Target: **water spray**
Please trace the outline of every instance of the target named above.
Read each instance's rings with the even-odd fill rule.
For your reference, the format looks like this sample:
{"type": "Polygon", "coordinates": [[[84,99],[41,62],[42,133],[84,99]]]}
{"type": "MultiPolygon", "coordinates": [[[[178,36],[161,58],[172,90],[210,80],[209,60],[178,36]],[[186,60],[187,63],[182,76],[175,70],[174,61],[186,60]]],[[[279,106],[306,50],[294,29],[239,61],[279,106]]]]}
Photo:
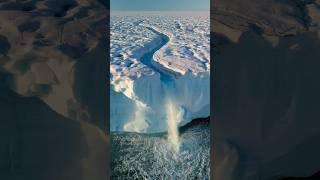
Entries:
{"type": "Polygon", "coordinates": [[[182,109],[175,104],[172,100],[171,98],[167,98],[166,105],[167,122],[168,130],[168,134],[167,138],[169,145],[171,145],[174,151],[174,152],[178,154],[179,152],[180,145],[179,134],[178,126],[182,119],[183,113],[182,109]]]}

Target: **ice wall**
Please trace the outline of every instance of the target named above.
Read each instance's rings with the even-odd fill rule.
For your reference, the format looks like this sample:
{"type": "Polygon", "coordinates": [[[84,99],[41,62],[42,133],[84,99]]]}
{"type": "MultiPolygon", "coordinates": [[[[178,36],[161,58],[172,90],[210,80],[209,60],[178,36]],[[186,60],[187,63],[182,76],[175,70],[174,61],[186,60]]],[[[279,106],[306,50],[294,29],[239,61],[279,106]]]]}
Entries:
{"type": "Polygon", "coordinates": [[[177,106],[183,110],[183,116],[182,120],[179,124],[179,126],[186,124],[195,118],[209,116],[210,110],[210,73],[204,73],[199,75],[195,75],[191,73],[187,73],[186,75],[177,77],[168,85],[160,80],[160,75],[156,73],[152,76],[144,76],[129,83],[132,85],[122,92],[116,92],[111,86],[111,102],[112,102],[110,111],[111,115],[111,131],[119,131],[142,132],[148,133],[155,132],[162,132],[167,130],[167,122],[166,120],[167,116],[165,108],[165,100],[168,96],[175,102],[177,106]],[[129,92],[127,97],[123,92],[129,92]]]}

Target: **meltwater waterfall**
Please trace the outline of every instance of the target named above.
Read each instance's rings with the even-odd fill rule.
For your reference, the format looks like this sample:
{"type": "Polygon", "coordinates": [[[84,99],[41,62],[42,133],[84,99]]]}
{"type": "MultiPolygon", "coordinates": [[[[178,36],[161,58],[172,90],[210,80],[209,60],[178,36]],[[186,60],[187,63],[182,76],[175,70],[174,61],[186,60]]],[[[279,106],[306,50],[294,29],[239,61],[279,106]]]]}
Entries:
{"type": "Polygon", "coordinates": [[[166,104],[167,122],[168,130],[168,134],[167,139],[169,144],[168,145],[172,146],[172,149],[176,152],[174,153],[179,153],[180,143],[179,138],[179,134],[178,125],[179,123],[182,119],[183,112],[182,111],[172,100],[168,98],[166,104]]]}

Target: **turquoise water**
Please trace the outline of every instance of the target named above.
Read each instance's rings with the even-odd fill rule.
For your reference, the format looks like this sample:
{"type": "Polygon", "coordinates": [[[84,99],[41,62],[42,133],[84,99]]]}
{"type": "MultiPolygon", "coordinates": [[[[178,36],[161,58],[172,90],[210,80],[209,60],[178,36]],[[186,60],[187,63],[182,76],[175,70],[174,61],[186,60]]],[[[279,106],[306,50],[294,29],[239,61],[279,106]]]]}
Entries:
{"type": "Polygon", "coordinates": [[[112,159],[111,163],[112,173],[111,179],[118,180],[136,180],[141,179],[156,180],[160,179],[169,180],[187,180],[200,179],[202,180],[209,179],[210,173],[210,129],[208,125],[196,125],[190,128],[189,128],[180,135],[180,151],[178,155],[169,147],[167,140],[167,136],[165,133],[155,134],[120,133],[111,133],[111,141],[112,159]]]}

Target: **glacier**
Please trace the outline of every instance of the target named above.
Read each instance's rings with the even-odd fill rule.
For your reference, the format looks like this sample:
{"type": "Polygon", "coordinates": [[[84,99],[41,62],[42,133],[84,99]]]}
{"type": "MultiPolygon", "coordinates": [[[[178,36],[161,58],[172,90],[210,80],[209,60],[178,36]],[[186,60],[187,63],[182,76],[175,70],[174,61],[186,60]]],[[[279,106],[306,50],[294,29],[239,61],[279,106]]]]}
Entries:
{"type": "Polygon", "coordinates": [[[183,16],[180,14],[149,14],[143,13],[143,15],[111,14],[111,44],[110,80],[111,84],[110,89],[110,130],[131,132],[148,133],[163,132],[168,130],[167,123],[166,102],[170,101],[174,103],[182,117],[178,125],[181,126],[191,121],[192,119],[202,117],[208,117],[210,112],[210,45],[209,14],[194,14],[187,16],[183,16]]]}

